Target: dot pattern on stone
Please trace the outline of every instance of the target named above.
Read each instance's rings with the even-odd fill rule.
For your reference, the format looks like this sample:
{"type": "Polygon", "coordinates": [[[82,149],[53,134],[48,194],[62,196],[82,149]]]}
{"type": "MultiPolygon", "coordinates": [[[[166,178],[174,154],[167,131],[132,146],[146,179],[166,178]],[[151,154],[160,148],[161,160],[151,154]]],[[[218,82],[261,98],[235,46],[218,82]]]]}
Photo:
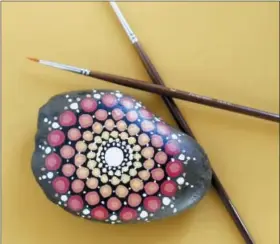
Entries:
{"type": "Polygon", "coordinates": [[[196,142],[186,135],[168,125],[161,119],[157,117],[138,101],[117,91],[93,91],[70,92],[53,97],[40,109],[35,149],[32,160],[32,169],[37,181],[50,200],[72,214],[88,219],[112,224],[149,221],[173,215],[197,203],[206,193],[210,186],[212,173],[206,155],[203,150],[196,142]]]}

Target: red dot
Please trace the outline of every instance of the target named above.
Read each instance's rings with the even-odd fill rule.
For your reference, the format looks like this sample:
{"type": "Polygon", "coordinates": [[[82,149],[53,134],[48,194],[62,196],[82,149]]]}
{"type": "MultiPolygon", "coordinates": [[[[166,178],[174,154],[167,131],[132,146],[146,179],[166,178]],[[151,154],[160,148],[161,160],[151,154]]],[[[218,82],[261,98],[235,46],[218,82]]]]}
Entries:
{"type": "Polygon", "coordinates": [[[165,152],[169,155],[174,156],[180,153],[180,147],[178,142],[174,140],[169,140],[165,145],[165,152]]]}
{"type": "Polygon", "coordinates": [[[158,148],[163,146],[163,140],[161,136],[157,135],[153,135],[151,139],[151,142],[153,146],[158,148]]]}
{"type": "Polygon", "coordinates": [[[91,216],[96,219],[99,220],[103,220],[107,219],[109,215],[108,211],[105,207],[101,206],[98,206],[94,208],[91,211],[91,216]]]}
{"type": "Polygon", "coordinates": [[[183,170],[183,166],[182,162],[181,162],[177,160],[173,162],[171,162],[171,161],[167,163],[166,167],[166,171],[168,175],[168,176],[173,177],[177,177],[182,174],[183,170]]]}
{"type": "Polygon", "coordinates": [[[134,107],[134,103],[132,99],[128,97],[123,97],[120,102],[126,109],[132,109],[134,107]]]}
{"type": "Polygon", "coordinates": [[[148,182],[144,187],[145,191],[147,194],[148,195],[152,195],[156,193],[159,189],[159,187],[157,183],[153,182],[148,182]]]}
{"type": "Polygon", "coordinates": [[[63,132],[59,130],[55,130],[51,131],[48,135],[47,142],[48,140],[49,145],[55,147],[61,145],[65,140],[65,136],[63,132]]]}
{"type": "Polygon", "coordinates": [[[126,117],[128,121],[133,122],[137,120],[138,119],[138,115],[136,111],[132,110],[132,111],[127,112],[126,117]]]}
{"type": "Polygon", "coordinates": [[[74,141],[78,140],[81,136],[81,132],[76,128],[71,128],[68,132],[67,134],[69,139],[74,141]]]}
{"type": "Polygon", "coordinates": [[[69,177],[73,175],[76,169],[74,165],[72,164],[64,164],[62,168],[62,172],[65,176],[69,177]]]}
{"type": "Polygon", "coordinates": [[[170,197],[175,196],[177,190],[177,186],[175,182],[170,180],[167,180],[163,182],[160,187],[160,190],[163,195],[168,196],[170,197]]]}
{"type": "Polygon", "coordinates": [[[59,121],[60,125],[65,126],[71,126],[75,124],[76,124],[77,120],[76,116],[75,115],[72,111],[66,111],[62,113],[59,117],[59,121]]]}
{"type": "Polygon", "coordinates": [[[82,109],[83,109],[83,111],[87,112],[91,112],[95,111],[97,107],[97,103],[96,100],[95,100],[91,98],[86,98],[82,100],[80,104],[82,109]]]}
{"type": "Polygon", "coordinates": [[[155,212],[160,209],[161,205],[161,201],[159,197],[155,196],[149,196],[144,199],[144,207],[147,211],[151,212],[155,212]]]}
{"type": "Polygon", "coordinates": [[[159,151],[161,152],[157,152],[155,156],[155,161],[159,164],[165,164],[168,158],[165,152],[159,151]]]}
{"type": "Polygon", "coordinates": [[[52,185],[54,189],[57,193],[62,193],[60,194],[66,193],[69,189],[70,184],[69,180],[66,177],[60,176],[58,177],[57,177],[52,181],[52,185]]]}
{"type": "Polygon", "coordinates": [[[140,116],[145,119],[152,119],[153,118],[153,114],[149,111],[143,108],[142,107],[139,111],[140,116]]]}
{"type": "Polygon", "coordinates": [[[49,170],[53,171],[59,169],[61,165],[62,161],[62,159],[55,153],[51,153],[53,154],[48,155],[45,160],[45,167],[49,170]]]}
{"type": "Polygon", "coordinates": [[[86,128],[90,127],[93,123],[93,118],[88,114],[82,114],[79,118],[79,124],[80,124],[82,128],[86,128]]]}
{"type": "Polygon", "coordinates": [[[164,136],[166,136],[170,135],[171,131],[169,126],[162,122],[159,122],[157,125],[157,129],[158,133],[164,136]]]}
{"type": "Polygon", "coordinates": [[[159,181],[163,179],[165,175],[165,174],[162,168],[156,168],[151,171],[152,177],[154,180],[159,181]]]}
{"type": "Polygon", "coordinates": [[[118,108],[115,108],[112,112],[112,116],[115,121],[117,121],[123,118],[124,116],[124,114],[122,110],[118,108]]]}
{"type": "Polygon", "coordinates": [[[70,197],[67,203],[67,204],[70,209],[74,211],[78,211],[82,210],[82,209],[84,205],[84,203],[81,197],[82,196],[76,195],[74,195],[70,197]]]}
{"type": "Polygon", "coordinates": [[[60,150],[60,153],[63,158],[68,159],[72,158],[74,156],[75,152],[75,151],[72,147],[68,145],[64,145],[60,150]]]}
{"type": "Polygon", "coordinates": [[[112,107],[116,105],[117,103],[117,99],[114,95],[110,94],[107,94],[103,96],[102,99],[102,103],[106,106],[111,108],[112,107]]]}
{"type": "Polygon", "coordinates": [[[107,111],[103,109],[98,109],[95,113],[96,120],[97,119],[101,121],[105,121],[107,119],[108,115],[107,111]]]}
{"type": "Polygon", "coordinates": [[[128,207],[125,207],[121,210],[120,215],[120,219],[124,221],[128,221],[133,220],[137,218],[137,211],[133,209],[128,207]]]}
{"type": "Polygon", "coordinates": [[[131,207],[135,207],[139,206],[142,200],[142,198],[139,194],[135,193],[131,193],[128,198],[128,203],[131,207]]]}
{"type": "Polygon", "coordinates": [[[72,190],[74,191],[72,192],[79,193],[84,189],[85,183],[82,181],[78,179],[77,179],[73,181],[71,185],[72,190]]]}
{"type": "Polygon", "coordinates": [[[115,197],[111,197],[107,202],[107,208],[113,211],[119,210],[120,209],[122,205],[121,201],[117,198],[115,197]]]}
{"type": "Polygon", "coordinates": [[[88,203],[90,205],[95,205],[99,203],[100,199],[100,198],[97,192],[91,191],[93,192],[88,192],[85,197],[85,199],[88,203]]]}

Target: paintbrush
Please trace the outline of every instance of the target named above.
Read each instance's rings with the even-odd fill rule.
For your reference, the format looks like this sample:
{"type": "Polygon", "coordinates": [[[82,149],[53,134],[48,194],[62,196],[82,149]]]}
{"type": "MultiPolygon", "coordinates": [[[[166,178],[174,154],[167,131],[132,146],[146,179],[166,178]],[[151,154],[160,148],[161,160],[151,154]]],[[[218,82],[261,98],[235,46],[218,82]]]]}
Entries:
{"type": "Polygon", "coordinates": [[[101,72],[91,70],[63,64],[51,61],[41,60],[34,58],[27,58],[30,60],[37,62],[41,64],[60,69],[65,70],[76,73],[110,82],[116,84],[124,86],[142,90],[160,95],[179,99],[216,108],[233,112],[247,115],[270,121],[276,122],[280,122],[280,118],[278,114],[275,114],[236,104],[221,100],[199,95],[192,93],[155,84],[151,84],[144,81],[134,79],[101,72]]]}
{"type": "MultiPolygon", "coordinates": [[[[111,6],[113,9],[131,42],[135,48],[146,70],[153,82],[153,83],[164,86],[164,82],[157,71],[155,67],[139,42],[138,39],[128,24],[126,20],[115,2],[110,2],[111,6]]],[[[212,184],[230,215],[239,231],[246,243],[250,244],[254,243],[252,238],[247,228],[241,218],[237,210],[233,204],[223,186],[213,169],[213,173],[212,184]]],[[[187,134],[195,138],[193,133],[181,112],[172,98],[164,96],[162,98],[181,130],[187,134]]]]}

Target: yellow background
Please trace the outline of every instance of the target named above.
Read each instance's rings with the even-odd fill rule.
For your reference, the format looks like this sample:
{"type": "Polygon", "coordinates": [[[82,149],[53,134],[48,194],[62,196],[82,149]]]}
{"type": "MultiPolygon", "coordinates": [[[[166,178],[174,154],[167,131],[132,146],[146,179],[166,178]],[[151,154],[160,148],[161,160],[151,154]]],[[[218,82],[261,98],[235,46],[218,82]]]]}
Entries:
{"type": "MultiPolygon", "coordinates": [[[[33,178],[30,165],[31,154],[33,150],[38,108],[55,94],[66,91],[93,88],[104,88],[117,89],[130,94],[143,101],[149,108],[174,126],[174,122],[159,96],[60,71],[27,61],[26,55],[150,81],[135,52],[117,21],[108,3],[103,2],[89,3],[36,3],[4,2],[2,7],[3,31],[2,75],[3,85],[2,94],[3,170],[2,174],[3,188],[3,244],[74,244],[81,243],[104,244],[173,244],[194,243],[233,244],[244,243],[231,219],[213,189],[196,207],[176,217],[143,225],[104,226],[77,218],[65,212],[47,200],[33,178]]],[[[278,71],[279,16],[278,3],[139,3],[119,3],[120,7],[168,86],[186,90],[277,113],[279,109],[278,100],[279,96],[278,71]]],[[[278,244],[279,164],[278,154],[279,126],[274,123],[190,103],[178,101],[179,105],[198,139],[209,155],[213,167],[229,194],[257,244],[278,244]]]]}

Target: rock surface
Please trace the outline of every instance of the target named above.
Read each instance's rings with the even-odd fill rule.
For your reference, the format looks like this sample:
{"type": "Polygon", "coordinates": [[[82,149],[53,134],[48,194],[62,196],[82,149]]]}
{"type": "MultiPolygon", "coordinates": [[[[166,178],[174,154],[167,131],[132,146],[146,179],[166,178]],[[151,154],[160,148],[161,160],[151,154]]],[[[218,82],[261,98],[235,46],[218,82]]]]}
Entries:
{"type": "Polygon", "coordinates": [[[102,90],[85,90],[87,91],[70,92],[52,97],[39,111],[38,126],[35,143],[35,148],[32,159],[32,168],[34,176],[48,199],[70,213],[91,220],[114,224],[146,222],[175,215],[191,207],[200,201],[207,192],[211,184],[212,174],[207,156],[199,144],[190,137],[171,127],[133,98],[118,91],[102,90]]]}

